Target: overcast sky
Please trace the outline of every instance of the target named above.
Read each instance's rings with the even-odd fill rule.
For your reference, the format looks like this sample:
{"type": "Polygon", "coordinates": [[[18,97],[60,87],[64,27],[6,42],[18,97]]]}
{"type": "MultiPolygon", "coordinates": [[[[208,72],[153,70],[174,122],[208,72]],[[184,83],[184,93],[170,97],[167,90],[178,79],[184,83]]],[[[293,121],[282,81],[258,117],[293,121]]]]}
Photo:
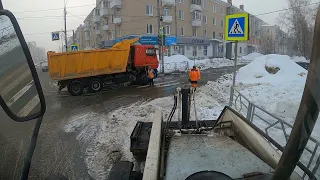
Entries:
{"type": "MultiPolygon", "coordinates": [[[[27,41],[35,41],[38,45],[46,48],[46,50],[53,50],[58,51],[60,42],[51,42],[51,32],[64,29],[63,20],[63,0],[2,0],[5,9],[7,9],[14,13],[18,21],[27,41]],[[55,9],[50,11],[47,9],[55,9]]],[[[94,6],[96,0],[68,0],[67,5],[69,14],[67,17],[67,30],[72,30],[77,28],[83,21],[90,12],[94,6]],[[77,16],[77,17],[70,15],[72,14],[77,16]]],[[[244,4],[245,11],[255,15],[277,10],[287,8],[287,0],[233,0],[233,5],[239,7],[240,4],[244,4]]],[[[275,24],[278,13],[271,14],[257,16],[269,24],[275,24]]],[[[72,31],[69,31],[67,35],[72,36],[72,31]]],[[[141,1],[147,2],[151,0],[142,0],[141,1]]]]}

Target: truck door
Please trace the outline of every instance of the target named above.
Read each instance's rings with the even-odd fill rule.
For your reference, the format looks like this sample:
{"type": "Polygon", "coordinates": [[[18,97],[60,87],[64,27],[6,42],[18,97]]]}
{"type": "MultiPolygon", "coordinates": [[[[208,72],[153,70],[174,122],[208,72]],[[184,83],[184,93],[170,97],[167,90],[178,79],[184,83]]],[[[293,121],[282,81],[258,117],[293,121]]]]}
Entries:
{"type": "Polygon", "coordinates": [[[145,57],[146,63],[147,65],[154,66],[158,64],[157,59],[156,52],[155,48],[151,47],[150,48],[146,48],[146,59],[145,57]]]}

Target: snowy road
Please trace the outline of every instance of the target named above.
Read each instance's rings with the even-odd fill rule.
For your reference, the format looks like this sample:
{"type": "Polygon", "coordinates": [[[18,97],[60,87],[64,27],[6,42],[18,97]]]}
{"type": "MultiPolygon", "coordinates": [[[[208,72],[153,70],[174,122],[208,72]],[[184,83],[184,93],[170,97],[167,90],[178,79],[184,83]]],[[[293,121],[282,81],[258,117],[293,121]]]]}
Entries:
{"type": "MultiPolygon", "coordinates": [[[[157,78],[156,87],[151,89],[148,87],[137,87],[123,88],[116,90],[110,90],[95,94],[86,94],[80,97],[74,97],[69,95],[64,92],[57,94],[57,88],[49,77],[47,72],[42,72],[39,68],[38,73],[46,97],[47,109],[40,132],[37,146],[31,168],[30,179],[41,179],[50,173],[60,172],[62,174],[67,176],[71,179],[90,179],[95,175],[88,170],[86,164],[90,163],[90,159],[85,159],[85,154],[90,154],[90,149],[86,148],[92,139],[101,128],[95,121],[106,118],[108,113],[120,107],[125,106],[141,101],[171,95],[180,84],[188,83],[187,74],[179,74],[157,78]],[[85,123],[86,118],[90,118],[90,122],[85,130],[90,131],[90,136],[85,136],[74,133],[66,133],[63,128],[72,120],[85,123]]],[[[0,153],[0,171],[0,179],[19,179],[19,174],[21,171],[24,154],[28,145],[34,122],[18,123],[12,121],[6,115],[1,108],[0,113],[1,124],[0,125],[0,153]]],[[[225,67],[216,69],[209,69],[202,72],[202,80],[199,85],[204,85],[208,80],[212,81],[224,74],[232,72],[232,67],[225,67]]],[[[112,124],[112,126],[122,126],[116,124],[112,124]]],[[[111,160],[106,158],[106,162],[111,160]]]]}

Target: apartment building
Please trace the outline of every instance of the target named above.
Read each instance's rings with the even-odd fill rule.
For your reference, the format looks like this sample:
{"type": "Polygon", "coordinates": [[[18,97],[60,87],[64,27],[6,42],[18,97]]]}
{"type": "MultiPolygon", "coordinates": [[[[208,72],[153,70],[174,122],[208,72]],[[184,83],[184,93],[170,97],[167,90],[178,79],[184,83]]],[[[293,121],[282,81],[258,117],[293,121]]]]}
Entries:
{"type": "Polygon", "coordinates": [[[262,52],[270,54],[270,53],[277,54],[288,54],[288,50],[287,46],[288,42],[288,38],[287,34],[282,31],[279,26],[264,24],[266,25],[262,25],[262,37],[261,50],[262,52]]]}
{"type": "MultiPolygon", "coordinates": [[[[234,43],[224,42],[225,16],[229,14],[244,13],[244,4],[239,7],[232,6],[232,0],[225,2],[221,0],[160,0],[160,15],[162,18],[161,27],[163,27],[166,35],[166,55],[182,54],[191,59],[195,58],[200,59],[205,58],[225,56],[227,47],[231,48],[234,56],[234,43]]],[[[139,44],[147,44],[158,45],[157,37],[159,28],[158,24],[157,5],[157,1],[153,0],[96,0],[97,5],[84,20],[84,37],[85,41],[84,45],[85,49],[96,48],[104,48],[113,46],[115,43],[128,38],[140,37],[139,44]]],[[[258,51],[261,43],[261,36],[262,24],[266,24],[262,20],[250,14],[250,27],[249,41],[239,43],[238,50],[239,56],[258,51]]]]}
{"type": "MultiPolygon", "coordinates": [[[[185,55],[190,58],[203,58],[223,56],[223,35],[224,31],[226,10],[227,4],[221,1],[215,0],[161,0],[160,13],[162,20],[161,26],[164,27],[164,32],[167,36],[166,43],[166,55],[181,54],[185,55]]],[[[96,0],[97,6],[91,12],[84,21],[85,48],[94,48],[111,47],[114,43],[125,39],[140,36],[140,44],[150,44],[157,45],[158,26],[157,1],[151,0],[96,0]]]]}
{"type": "Polygon", "coordinates": [[[86,48],[85,39],[85,35],[84,26],[82,23],[77,29],[75,32],[75,42],[73,42],[79,44],[79,50],[84,50],[85,46],[86,48]]]}

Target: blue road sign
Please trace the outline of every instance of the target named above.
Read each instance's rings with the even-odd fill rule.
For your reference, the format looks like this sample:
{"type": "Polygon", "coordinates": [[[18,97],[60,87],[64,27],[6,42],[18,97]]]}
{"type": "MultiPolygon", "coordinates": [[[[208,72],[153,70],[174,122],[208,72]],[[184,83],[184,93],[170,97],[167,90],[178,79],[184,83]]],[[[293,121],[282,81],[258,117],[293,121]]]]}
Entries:
{"type": "Polygon", "coordinates": [[[60,39],[59,36],[59,32],[52,32],[52,41],[55,41],[60,39]]]}
{"type": "MultiPolygon", "coordinates": [[[[158,37],[156,36],[141,36],[134,35],[130,36],[127,36],[119,38],[116,39],[116,42],[119,42],[127,39],[131,39],[139,37],[140,38],[138,42],[140,43],[138,44],[145,45],[158,45],[158,37]]],[[[176,45],[177,43],[177,37],[173,36],[166,36],[166,44],[167,46],[176,45]]]]}
{"type": "Polygon", "coordinates": [[[78,51],[79,49],[79,45],[77,44],[71,44],[70,47],[70,51],[78,51]]]}
{"type": "Polygon", "coordinates": [[[232,41],[247,41],[249,36],[249,15],[246,13],[242,14],[235,14],[226,16],[225,38],[225,40],[232,41]]]}

